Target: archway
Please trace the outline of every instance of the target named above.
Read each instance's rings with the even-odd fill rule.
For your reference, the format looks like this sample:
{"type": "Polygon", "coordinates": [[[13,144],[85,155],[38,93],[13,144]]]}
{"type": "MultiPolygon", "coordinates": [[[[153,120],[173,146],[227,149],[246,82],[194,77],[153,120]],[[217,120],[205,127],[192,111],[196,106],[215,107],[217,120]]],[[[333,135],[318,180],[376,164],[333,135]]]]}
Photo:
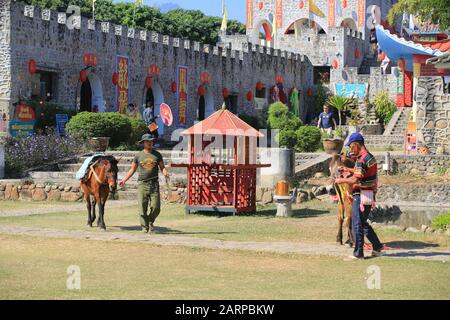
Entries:
{"type": "Polygon", "coordinates": [[[215,110],[214,105],[214,101],[211,89],[205,86],[205,95],[199,97],[199,102],[198,107],[197,118],[199,121],[203,120],[213,114],[215,110]]]}
{"type": "Polygon", "coordinates": [[[301,18],[291,23],[287,29],[285,30],[284,34],[288,35],[289,34],[295,35],[297,37],[301,35],[302,33],[307,31],[311,29],[315,29],[317,34],[326,34],[326,32],[324,28],[319,24],[315,21],[307,18],[301,18]]]}
{"type": "Polygon", "coordinates": [[[265,19],[263,20],[262,20],[256,24],[251,35],[252,43],[256,43],[259,44],[260,40],[264,40],[268,42],[272,42],[272,23],[265,19]]]}
{"type": "Polygon", "coordinates": [[[91,72],[87,75],[87,79],[81,84],[80,95],[80,111],[89,111],[102,112],[104,111],[103,92],[101,82],[99,78],[96,74],[91,72]]]}
{"type": "MultiPolygon", "coordinates": [[[[164,101],[164,97],[162,89],[158,82],[154,81],[151,88],[147,89],[145,93],[144,99],[145,101],[145,105],[153,105],[154,107],[154,111],[155,115],[159,115],[160,113],[160,105],[165,102],[164,101]]],[[[159,116],[156,121],[158,125],[158,133],[160,136],[164,134],[164,124],[161,118],[159,116]]]]}

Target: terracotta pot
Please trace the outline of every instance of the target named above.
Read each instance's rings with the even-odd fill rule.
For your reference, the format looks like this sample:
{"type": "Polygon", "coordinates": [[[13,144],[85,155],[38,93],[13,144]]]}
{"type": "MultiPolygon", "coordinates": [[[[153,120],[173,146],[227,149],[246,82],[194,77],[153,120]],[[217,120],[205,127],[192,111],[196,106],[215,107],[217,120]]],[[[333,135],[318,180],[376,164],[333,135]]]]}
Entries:
{"type": "Polygon", "coordinates": [[[342,151],[344,143],[344,140],[342,139],[324,139],[323,141],[323,145],[324,149],[327,154],[340,154],[341,150],[342,151]]]}
{"type": "Polygon", "coordinates": [[[104,152],[107,150],[109,143],[109,137],[93,137],[88,139],[88,145],[90,150],[96,152],[104,152]]]}

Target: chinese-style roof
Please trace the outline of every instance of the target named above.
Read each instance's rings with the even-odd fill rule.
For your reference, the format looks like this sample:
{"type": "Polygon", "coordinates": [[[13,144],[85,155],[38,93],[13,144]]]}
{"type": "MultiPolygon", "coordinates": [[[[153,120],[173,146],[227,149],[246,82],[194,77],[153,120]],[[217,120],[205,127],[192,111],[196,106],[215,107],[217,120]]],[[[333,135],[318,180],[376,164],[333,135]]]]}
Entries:
{"type": "Polygon", "coordinates": [[[431,58],[426,61],[426,64],[433,64],[433,65],[437,64],[446,63],[450,63],[450,53],[446,53],[446,54],[436,57],[431,58]]]}
{"type": "Polygon", "coordinates": [[[239,136],[259,137],[263,137],[264,135],[249,125],[224,107],[214,113],[204,120],[197,123],[193,126],[183,131],[181,135],[199,134],[216,135],[239,136]]]}
{"type": "Polygon", "coordinates": [[[379,47],[381,48],[392,61],[397,61],[401,58],[405,59],[406,65],[406,69],[411,72],[413,68],[412,55],[420,55],[439,56],[445,54],[446,52],[450,52],[450,39],[433,42],[423,42],[411,41],[392,33],[379,25],[376,28],[376,34],[379,47]]]}

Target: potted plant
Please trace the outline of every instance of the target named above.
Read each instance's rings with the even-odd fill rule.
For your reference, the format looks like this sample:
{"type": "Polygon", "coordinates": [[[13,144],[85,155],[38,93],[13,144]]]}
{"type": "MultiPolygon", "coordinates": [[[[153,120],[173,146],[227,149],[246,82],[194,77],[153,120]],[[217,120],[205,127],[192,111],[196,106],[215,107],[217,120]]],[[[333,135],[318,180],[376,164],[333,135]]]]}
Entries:
{"type": "Polygon", "coordinates": [[[334,132],[334,134],[328,135],[323,137],[322,141],[324,149],[328,154],[339,153],[341,152],[343,147],[344,141],[348,132],[344,132],[342,129],[342,117],[341,112],[345,110],[349,107],[352,102],[352,99],[342,96],[338,95],[334,95],[327,100],[327,103],[338,110],[338,114],[339,120],[338,127],[334,132]]]}

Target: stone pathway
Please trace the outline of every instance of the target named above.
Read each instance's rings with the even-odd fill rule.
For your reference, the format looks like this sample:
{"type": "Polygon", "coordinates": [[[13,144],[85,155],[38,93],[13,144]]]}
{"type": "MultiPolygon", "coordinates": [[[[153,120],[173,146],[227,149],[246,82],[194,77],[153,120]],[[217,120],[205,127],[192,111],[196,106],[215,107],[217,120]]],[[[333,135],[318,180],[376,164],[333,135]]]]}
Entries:
{"type": "MultiPolygon", "coordinates": [[[[11,209],[2,210],[0,207],[0,217],[19,216],[25,216],[39,214],[43,214],[65,212],[76,212],[86,210],[86,205],[84,202],[76,203],[69,203],[57,202],[54,204],[42,206],[31,208],[11,209]]],[[[108,201],[106,204],[106,208],[116,208],[132,206],[137,204],[135,200],[116,200],[112,201],[108,201]]]]}
{"type": "MultiPolygon", "coordinates": [[[[228,241],[200,238],[167,235],[155,233],[151,234],[115,232],[97,232],[81,230],[65,230],[42,228],[7,226],[0,226],[0,234],[36,236],[54,238],[67,238],[102,241],[114,241],[137,242],[148,243],[158,245],[163,245],[182,246],[213,249],[240,250],[261,252],[284,253],[290,253],[308,255],[322,255],[338,257],[344,257],[351,254],[351,249],[345,247],[332,244],[303,243],[283,242],[258,242],[228,241]]],[[[406,258],[430,261],[439,261],[446,262],[450,261],[450,251],[433,250],[425,249],[397,249],[393,250],[387,250],[385,256],[396,258],[406,258]]]]}

